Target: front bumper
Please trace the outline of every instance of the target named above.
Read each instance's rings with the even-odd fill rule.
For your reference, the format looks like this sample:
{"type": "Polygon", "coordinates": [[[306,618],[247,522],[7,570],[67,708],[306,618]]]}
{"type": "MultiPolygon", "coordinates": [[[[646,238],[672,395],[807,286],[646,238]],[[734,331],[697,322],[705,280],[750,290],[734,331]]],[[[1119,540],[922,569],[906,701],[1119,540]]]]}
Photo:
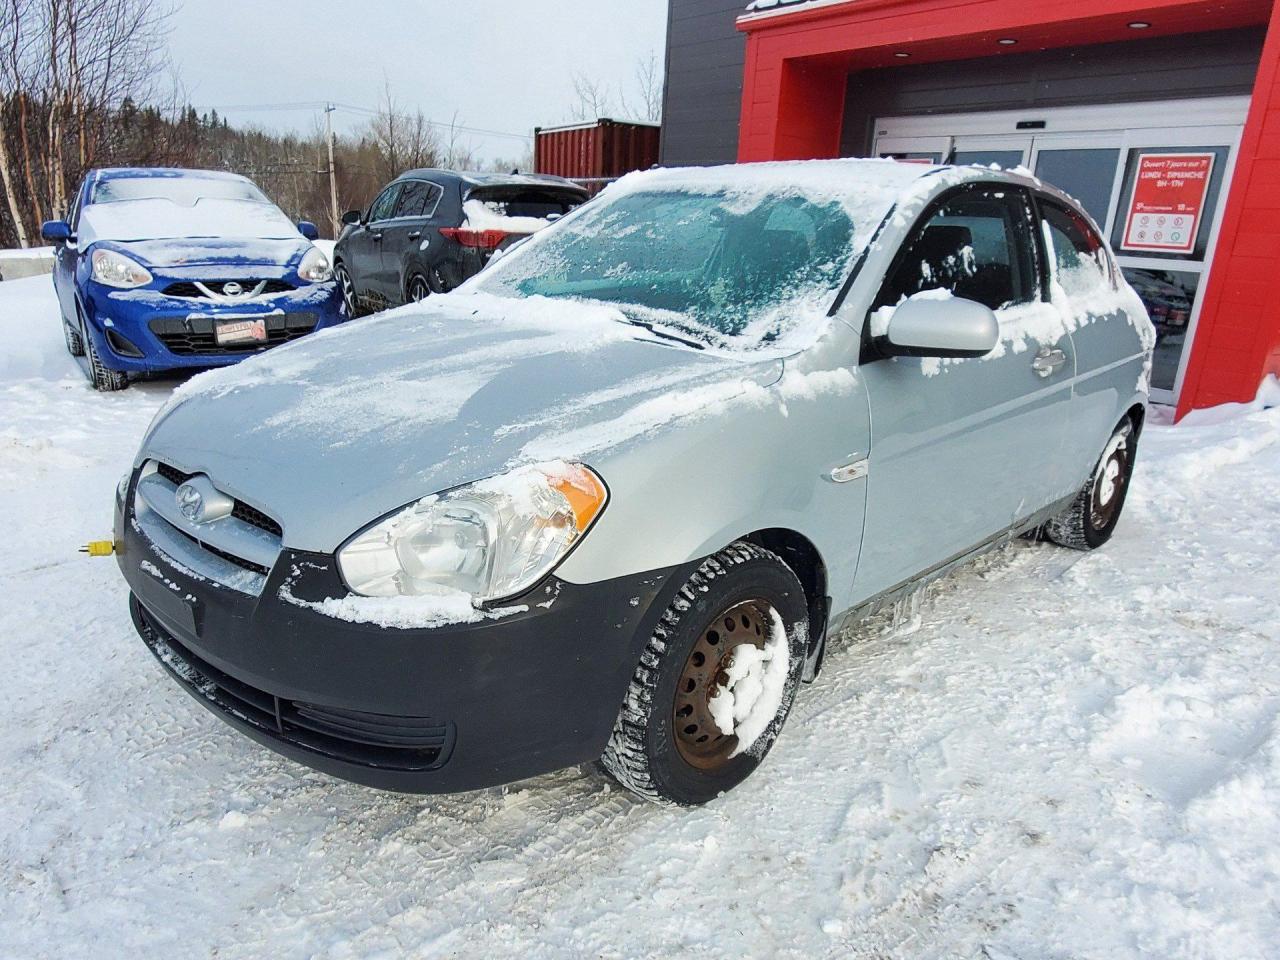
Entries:
{"type": "Polygon", "coordinates": [[[494,620],[429,629],[393,629],[338,620],[281,597],[281,591],[305,603],[346,595],[333,557],[283,550],[258,597],[211,582],[160,552],[118,505],[116,528],[119,565],[131,590],[130,608],[140,636],[180,685],[210,710],[251,738],[290,758],[340,778],[375,787],[413,793],[447,793],[494,786],[593,760],[603,752],[628,684],[649,635],[693,566],[673,568],[586,586],[550,579],[523,601],[528,610],[494,620]]]}
{"type": "MultiPolygon", "coordinates": [[[[89,330],[102,361],[114,370],[142,374],[190,368],[202,369],[235,364],[246,357],[346,320],[337,283],[329,281],[235,304],[171,296],[150,288],[128,291],[113,290],[91,281],[86,290],[85,301],[89,330]],[[266,343],[228,349],[216,346],[212,334],[214,320],[230,318],[266,318],[271,339],[266,343]],[[138,357],[123,349],[121,340],[137,349],[138,357]]],[[[173,278],[159,278],[154,286],[173,284],[173,278]]]]}

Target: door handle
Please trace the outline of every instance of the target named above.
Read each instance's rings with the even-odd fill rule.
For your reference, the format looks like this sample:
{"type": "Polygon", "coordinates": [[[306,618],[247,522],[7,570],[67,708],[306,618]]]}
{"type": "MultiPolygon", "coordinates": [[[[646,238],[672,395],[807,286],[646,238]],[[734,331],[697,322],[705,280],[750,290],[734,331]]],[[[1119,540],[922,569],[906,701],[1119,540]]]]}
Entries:
{"type": "Polygon", "coordinates": [[[408,234],[408,239],[411,241],[415,241],[419,239],[422,235],[422,231],[418,230],[420,231],[415,231],[408,234]]]}
{"type": "Polygon", "coordinates": [[[372,241],[376,242],[380,242],[383,238],[383,234],[380,232],[370,234],[370,236],[372,241]]]}
{"type": "Polygon", "coordinates": [[[1054,374],[1067,363],[1068,358],[1065,352],[1058,348],[1042,347],[1032,362],[1032,368],[1035,373],[1042,378],[1046,378],[1054,374]]]}

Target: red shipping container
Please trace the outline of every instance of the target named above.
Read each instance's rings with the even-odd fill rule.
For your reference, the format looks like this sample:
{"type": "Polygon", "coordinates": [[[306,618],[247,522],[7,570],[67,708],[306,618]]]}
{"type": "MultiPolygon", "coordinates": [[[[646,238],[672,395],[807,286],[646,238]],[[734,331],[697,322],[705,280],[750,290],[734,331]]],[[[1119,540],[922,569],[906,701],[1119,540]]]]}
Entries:
{"type": "Polygon", "coordinates": [[[613,180],[631,171],[647,169],[658,163],[661,126],[654,124],[615,121],[611,119],[601,119],[595,122],[535,129],[535,171],[576,181],[594,193],[613,180]]]}

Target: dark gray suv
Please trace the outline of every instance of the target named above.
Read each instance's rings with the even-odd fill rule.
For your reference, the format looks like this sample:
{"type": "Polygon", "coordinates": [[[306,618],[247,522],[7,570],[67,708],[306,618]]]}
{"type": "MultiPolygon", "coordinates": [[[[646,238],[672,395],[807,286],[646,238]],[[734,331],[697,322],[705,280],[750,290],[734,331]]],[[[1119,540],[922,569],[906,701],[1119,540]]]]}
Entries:
{"type": "Polygon", "coordinates": [[[549,176],[462,173],[435,169],[420,169],[406,172],[382,190],[366,211],[349,211],[343,219],[346,225],[336,244],[334,269],[350,316],[421,300],[432,293],[448,292],[480,271],[498,250],[503,250],[574,209],[588,199],[587,191],[569,181],[549,176]]]}

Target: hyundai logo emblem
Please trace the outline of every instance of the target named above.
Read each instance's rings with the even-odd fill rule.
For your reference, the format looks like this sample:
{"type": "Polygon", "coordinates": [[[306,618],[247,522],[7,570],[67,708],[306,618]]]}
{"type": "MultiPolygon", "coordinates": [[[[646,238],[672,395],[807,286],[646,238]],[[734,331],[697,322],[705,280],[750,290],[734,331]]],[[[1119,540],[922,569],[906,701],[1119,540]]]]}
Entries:
{"type": "Polygon", "coordinates": [[[225,296],[232,297],[240,296],[243,292],[243,287],[239,282],[233,281],[223,284],[222,291],[225,296]]]}
{"type": "Polygon", "coordinates": [[[204,498],[200,490],[190,483],[184,483],[175,491],[175,499],[180,512],[187,520],[193,523],[199,523],[203,521],[204,505],[204,498]]]}

